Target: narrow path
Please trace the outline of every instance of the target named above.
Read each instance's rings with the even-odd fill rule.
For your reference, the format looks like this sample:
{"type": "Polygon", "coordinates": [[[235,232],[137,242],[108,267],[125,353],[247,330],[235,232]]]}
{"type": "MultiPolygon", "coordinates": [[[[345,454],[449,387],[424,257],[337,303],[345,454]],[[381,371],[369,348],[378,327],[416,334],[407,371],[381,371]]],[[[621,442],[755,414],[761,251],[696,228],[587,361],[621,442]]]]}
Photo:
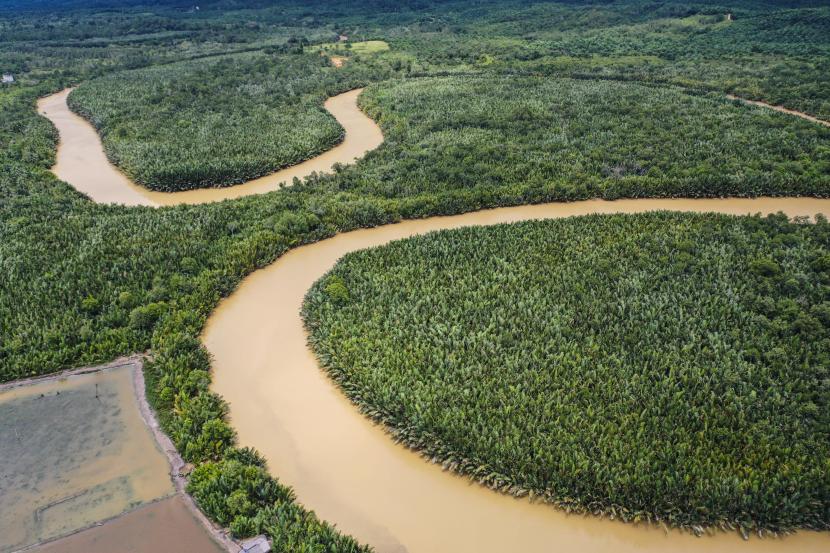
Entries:
{"type": "Polygon", "coordinates": [[[424,219],[351,232],[290,251],[268,267],[249,276],[232,296],[222,302],[208,321],[202,340],[214,358],[213,390],[229,401],[232,424],[238,431],[241,444],[255,447],[266,456],[270,469],[283,482],[294,487],[301,502],[344,531],[376,547],[378,553],[481,553],[574,551],[585,552],[717,552],[830,551],[830,533],[802,532],[782,540],[773,539],[744,541],[735,533],[697,538],[687,533],[641,527],[589,517],[568,516],[552,507],[505,496],[448,473],[400,445],[358,412],[323,373],[305,342],[307,338],[299,312],[306,291],[346,253],[434,230],[595,213],[634,213],[663,210],[748,214],[783,211],[791,216],[830,213],[829,199],[791,198],[650,200],[589,201],[496,209],[455,216],[424,219]]]}
{"type": "Polygon", "coordinates": [[[278,190],[281,183],[291,184],[295,177],[301,179],[315,172],[330,172],[335,163],[348,164],[363,156],[367,151],[377,148],[383,141],[383,135],[378,125],[357,107],[357,98],[363,89],[357,89],[329,98],[324,105],[345,130],[345,138],[340,144],[314,158],[263,177],[230,187],[201,189],[170,193],[152,191],[134,183],[107,159],[99,135],[88,121],[71,111],[66,103],[71,88],[38,100],[38,111],[50,120],[58,130],[60,137],[55,165],[51,171],[97,203],[152,206],[207,203],[278,190]]]}
{"type": "Polygon", "coordinates": [[[824,126],[830,127],[830,122],[823,120],[802,112],[789,109],[782,106],[773,105],[765,102],[745,99],[731,94],[727,94],[726,97],[731,100],[737,100],[746,104],[752,105],[769,109],[801,118],[824,126]]]}

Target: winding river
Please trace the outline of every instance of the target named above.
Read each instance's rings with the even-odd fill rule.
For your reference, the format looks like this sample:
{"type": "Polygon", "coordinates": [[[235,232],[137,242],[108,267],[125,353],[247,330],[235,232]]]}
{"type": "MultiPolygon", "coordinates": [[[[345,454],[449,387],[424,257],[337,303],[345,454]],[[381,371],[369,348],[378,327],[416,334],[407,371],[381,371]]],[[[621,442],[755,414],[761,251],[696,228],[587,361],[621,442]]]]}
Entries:
{"type": "Polygon", "coordinates": [[[52,122],[58,130],[60,138],[56,160],[52,172],[97,203],[151,206],[155,207],[184,204],[198,204],[237,198],[277,190],[282,183],[291,183],[295,177],[302,179],[314,172],[330,172],[335,163],[348,164],[381,144],[383,136],[379,126],[359,109],[356,100],[363,89],[357,89],[329,98],[325,103],[325,107],[345,130],[345,139],[336,146],[316,157],[265,176],[232,187],[199,189],[177,192],[156,192],[136,184],[108,161],[98,134],[89,122],[69,109],[67,98],[72,89],[68,88],[60,92],[40,99],[37,105],[38,111],[52,122]]]}
{"type": "Polygon", "coordinates": [[[636,213],[655,210],[665,210],[745,214],[783,211],[790,215],[830,214],[830,200],[802,198],[761,198],[755,199],[657,200],[588,201],[495,209],[454,216],[411,221],[341,234],[324,241],[291,250],[271,265],[249,276],[235,293],[221,303],[208,322],[202,340],[214,357],[213,389],[229,402],[232,421],[243,445],[253,446],[265,455],[273,473],[296,490],[300,501],[345,531],[376,547],[379,553],[403,552],[418,553],[481,553],[573,551],[585,552],[798,551],[830,551],[830,533],[800,532],[788,538],[742,541],[736,533],[697,538],[690,534],[579,516],[568,516],[555,508],[501,495],[447,472],[394,442],[382,430],[360,414],[324,374],[306,344],[306,335],[299,312],[305,293],[343,254],[426,232],[460,227],[599,213],[636,213]]]}
{"type": "MultiPolygon", "coordinates": [[[[669,551],[825,552],[830,550],[830,533],[800,532],[787,538],[742,541],[736,532],[698,538],[683,532],[564,514],[554,508],[504,496],[446,472],[392,441],[382,430],[360,414],[324,375],[306,344],[306,335],[299,312],[306,290],[345,253],[434,230],[595,213],[634,213],[663,210],[748,214],[783,211],[791,216],[830,214],[830,200],[805,198],[586,201],[495,209],[455,216],[411,221],[347,233],[290,251],[270,266],[249,276],[234,294],[222,302],[209,320],[201,339],[214,357],[213,389],[229,402],[233,426],[238,430],[241,444],[253,446],[264,454],[273,473],[296,490],[299,500],[344,531],[375,547],[379,553],[480,553],[576,551],[585,552],[669,551]]],[[[65,91],[41,100],[38,108],[55,123],[62,137],[54,173],[98,202],[134,205],[163,205],[207,202],[274,190],[283,181],[330,168],[334,162],[348,162],[382,142],[381,130],[356,107],[357,90],[332,98],[325,104],[347,132],[344,143],[313,160],[237,187],[157,194],[136,186],[108,163],[93,127],[67,109],[65,91]]]]}

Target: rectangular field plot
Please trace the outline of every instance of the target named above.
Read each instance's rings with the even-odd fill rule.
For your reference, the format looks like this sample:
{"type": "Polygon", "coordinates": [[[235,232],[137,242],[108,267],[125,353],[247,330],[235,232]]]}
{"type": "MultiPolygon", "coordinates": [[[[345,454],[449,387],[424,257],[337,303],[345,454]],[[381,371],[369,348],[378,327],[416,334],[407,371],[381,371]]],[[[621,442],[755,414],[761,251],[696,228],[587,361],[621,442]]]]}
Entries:
{"type": "Polygon", "coordinates": [[[132,553],[156,553],[170,551],[178,553],[220,553],[225,551],[210,538],[207,533],[189,511],[179,495],[140,508],[101,526],[88,529],[68,537],[50,543],[36,549],[36,553],[111,553],[115,552],[132,553]]]}
{"type": "Polygon", "coordinates": [[[36,383],[0,391],[0,530],[0,552],[4,553],[68,534],[120,514],[139,505],[167,496],[173,492],[167,460],[159,449],[141,417],[133,386],[132,369],[127,367],[36,383]]]}

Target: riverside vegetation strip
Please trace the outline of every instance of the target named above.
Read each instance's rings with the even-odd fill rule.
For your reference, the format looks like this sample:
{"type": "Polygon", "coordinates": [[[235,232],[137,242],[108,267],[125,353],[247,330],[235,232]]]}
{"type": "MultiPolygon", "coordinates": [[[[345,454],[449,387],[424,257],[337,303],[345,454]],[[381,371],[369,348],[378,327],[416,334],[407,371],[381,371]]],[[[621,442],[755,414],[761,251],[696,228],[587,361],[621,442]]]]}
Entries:
{"type": "Polygon", "coordinates": [[[705,526],[779,532],[801,527],[827,529],[828,490],[824,462],[828,455],[828,367],[830,363],[830,227],[823,218],[815,225],[789,223],[784,217],[740,218],[718,215],[653,213],[622,216],[595,216],[438,232],[347,255],[309,291],[303,310],[312,345],[322,365],[363,412],[390,427],[396,438],[449,468],[509,494],[537,496],[570,511],[602,513],[626,520],[660,521],[701,531],[705,526]]]}
{"type": "MultiPolygon", "coordinates": [[[[473,13],[465,1],[411,8],[372,6],[361,11],[352,3],[328,2],[310,19],[306,4],[285,2],[275,7],[225,12],[221,1],[194,15],[159,6],[156,11],[125,9],[117,14],[62,11],[44,20],[42,14],[3,16],[4,43],[0,44],[0,63],[15,73],[16,84],[0,88],[0,103],[4,124],[0,129],[0,260],[5,278],[0,283],[0,379],[7,380],[108,359],[152,347],[156,362],[148,370],[148,385],[165,428],[190,461],[202,465],[193,490],[207,512],[245,532],[267,529],[288,550],[311,548],[346,551],[364,549],[289,500],[291,494],[264,471],[255,455],[233,447],[234,431],[224,422],[225,404],[208,390],[210,363],[197,338],[211,309],[255,268],[268,264],[288,249],[345,230],[438,213],[455,213],[490,206],[617,194],[580,186],[531,188],[520,182],[446,190],[424,181],[398,186],[397,197],[372,192],[383,172],[365,182],[361,172],[382,155],[380,150],[359,165],[284,192],[217,205],[156,210],[95,206],[48,174],[57,137],[33,109],[35,98],[113,71],[242,49],[260,50],[271,44],[296,44],[298,35],[327,42],[340,25],[367,26],[389,41],[393,50],[370,59],[354,57],[347,65],[368,67],[367,77],[376,82],[397,75],[425,75],[445,71],[508,72],[518,70],[549,75],[572,75],[685,83],[688,74],[695,86],[781,103],[826,118],[826,64],[820,52],[828,34],[820,32],[826,8],[803,10],[809,2],[739,2],[736,25],[717,31],[721,46],[734,43],[730,29],[743,29],[740,53],[684,55],[689,39],[712,30],[689,26],[658,33],[652,58],[632,57],[638,47],[625,41],[643,34],[643,28],[627,28],[638,21],[660,31],[666,23],[711,7],[700,2],[691,7],[670,2],[644,12],[642,2],[632,1],[599,8],[553,4],[495,3],[473,13]],[[606,30],[622,41],[609,49],[595,39],[581,40],[579,26],[606,30]],[[546,47],[546,36],[524,37],[525,32],[567,32],[569,40],[546,47]],[[802,25],[819,33],[790,32],[802,25]],[[815,38],[806,49],[803,36],[815,38]]],[[[132,117],[142,118],[150,109],[142,106],[132,117]]]]}

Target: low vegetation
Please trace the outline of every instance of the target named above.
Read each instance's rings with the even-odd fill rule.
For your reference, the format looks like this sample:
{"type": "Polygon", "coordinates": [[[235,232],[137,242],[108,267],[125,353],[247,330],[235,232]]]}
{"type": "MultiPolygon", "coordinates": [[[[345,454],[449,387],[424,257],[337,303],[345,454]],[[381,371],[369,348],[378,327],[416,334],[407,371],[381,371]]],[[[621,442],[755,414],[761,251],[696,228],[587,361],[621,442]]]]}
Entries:
{"type": "Polygon", "coordinates": [[[372,54],[390,50],[390,46],[387,42],[382,40],[352,41],[345,40],[345,41],[309,46],[308,49],[312,51],[321,51],[326,53],[349,54],[372,54]]]}
{"type": "Polygon", "coordinates": [[[397,438],[438,463],[507,493],[539,497],[570,511],[601,513],[630,521],[649,520],[701,530],[705,526],[779,532],[799,528],[830,529],[827,467],[830,421],[830,225],[823,219],[816,225],[791,223],[781,216],[758,218],[659,213],[630,216],[597,216],[438,232],[347,255],[308,292],[303,312],[312,344],[323,366],[365,413],[388,426],[397,438]]]}

